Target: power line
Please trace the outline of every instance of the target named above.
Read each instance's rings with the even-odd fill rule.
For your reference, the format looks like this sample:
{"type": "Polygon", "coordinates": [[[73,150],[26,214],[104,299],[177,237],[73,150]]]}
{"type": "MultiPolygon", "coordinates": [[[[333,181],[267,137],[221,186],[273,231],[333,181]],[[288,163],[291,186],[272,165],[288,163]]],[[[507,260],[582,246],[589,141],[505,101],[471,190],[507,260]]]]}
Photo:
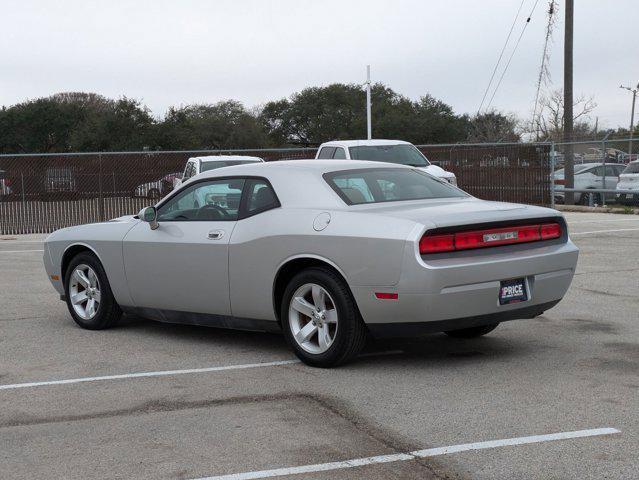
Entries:
{"type": "Polygon", "coordinates": [[[484,93],[479,107],[476,114],[479,114],[491,85],[506,48],[512,33],[515,25],[520,13],[522,7],[525,0],[521,0],[520,4],[505,41],[500,53],[499,57],[496,63],[489,81],[484,93]]]}
{"type": "Polygon", "coordinates": [[[526,21],[519,36],[514,48],[502,73],[495,89],[492,95],[489,103],[487,109],[492,105],[492,102],[498,90],[505,75],[517,49],[523,35],[530,21],[534,11],[537,5],[539,0],[536,0],[526,21]]]}

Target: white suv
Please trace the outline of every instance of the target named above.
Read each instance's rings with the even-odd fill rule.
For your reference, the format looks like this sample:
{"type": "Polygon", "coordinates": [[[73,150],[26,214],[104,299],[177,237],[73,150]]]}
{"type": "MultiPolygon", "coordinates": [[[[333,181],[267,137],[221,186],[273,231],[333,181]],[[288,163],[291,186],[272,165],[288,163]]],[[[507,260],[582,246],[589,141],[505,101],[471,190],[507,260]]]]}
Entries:
{"type": "Polygon", "coordinates": [[[636,203],[639,199],[639,160],[636,160],[629,163],[620,175],[619,177],[619,181],[616,188],[619,190],[636,190],[637,194],[620,194],[616,196],[619,202],[624,204],[631,203],[636,203]]]}
{"type": "Polygon", "coordinates": [[[434,176],[442,179],[457,186],[457,180],[455,174],[430,163],[428,159],[411,143],[398,140],[349,140],[347,141],[332,141],[321,144],[316,155],[315,159],[344,159],[377,161],[414,166],[434,176]]]}
{"type": "Polygon", "coordinates": [[[218,155],[216,156],[206,156],[189,158],[186,164],[182,178],[175,181],[175,188],[190,178],[202,172],[224,167],[249,163],[265,162],[262,158],[250,156],[232,155],[218,155]]]}

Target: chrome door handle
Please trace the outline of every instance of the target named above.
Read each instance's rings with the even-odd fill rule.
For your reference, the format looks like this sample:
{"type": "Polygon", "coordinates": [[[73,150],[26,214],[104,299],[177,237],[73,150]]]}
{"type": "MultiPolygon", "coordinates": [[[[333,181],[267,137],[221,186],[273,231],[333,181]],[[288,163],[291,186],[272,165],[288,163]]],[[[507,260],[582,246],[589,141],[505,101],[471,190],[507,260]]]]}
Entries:
{"type": "Polygon", "coordinates": [[[209,232],[208,233],[207,238],[210,240],[216,240],[221,239],[224,235],[224,231],[222,230],[214,230],[209,232]]]}

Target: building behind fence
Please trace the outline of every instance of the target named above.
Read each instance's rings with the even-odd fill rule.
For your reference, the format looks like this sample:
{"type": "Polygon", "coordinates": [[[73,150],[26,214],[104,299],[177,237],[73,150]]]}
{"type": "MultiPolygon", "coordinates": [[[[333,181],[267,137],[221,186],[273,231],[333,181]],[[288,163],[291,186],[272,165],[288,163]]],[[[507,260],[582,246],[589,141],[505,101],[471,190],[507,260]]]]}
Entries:
{"type": "MultiPolygon", "coordinates": [[[[195,156],[239,154],[257,156],[269,161],[292,159],[303,161],[313,158],[316,152],[314,148],[285,149],[193,151],[158,151],[93,153],[0,155],[0,234],[47,233],[59,228],[104,220],[137,213],[142,207],[152,204],[172,190],[174,178],[180,175],[188,158],[195,156]]],[[[481,199],[545,205],[551,204],[551,143],[518,143],[514,144],[466,144],[417,146],[430,161],[456,174],[460,188],[481,199]]]]}

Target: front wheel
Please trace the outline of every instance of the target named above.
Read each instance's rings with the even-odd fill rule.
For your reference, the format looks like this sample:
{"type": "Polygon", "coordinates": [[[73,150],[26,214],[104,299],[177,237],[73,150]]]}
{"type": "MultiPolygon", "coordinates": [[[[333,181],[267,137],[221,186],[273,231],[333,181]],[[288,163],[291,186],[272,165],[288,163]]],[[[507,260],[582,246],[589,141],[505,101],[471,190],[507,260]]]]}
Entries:
{"type": "Polygon", "coordinates": [[[476,338],[487,334],[491,332],[499,326],[499,322],[496,323],[468,328],[447,331],[445,332],[448,336],[456,338],[467,339],[476,338]]]}
{"type": "Polygon", "coordinates": [[[121,316],[122,312],[113,295],[105,272],[100,262],[93,253],[83,252],[75,256],[71,261],[66,271],[65,278],[65,289],[67,306],[75,322],[83,328],[94,330],[109,328],[117,323],[121,316]]]}
{"type": "Polygon", "coordinates": [[[362,349],[366,340],[366,329],[347,284],[339,275],[327,268],[314,267],[302,271],[293,277],[286,289],[282,300],[281,311],[282,327],[288,342],[298,357],[305,363],[311,366],[326,368],[337,366],[354,358],[362,349]]]}

